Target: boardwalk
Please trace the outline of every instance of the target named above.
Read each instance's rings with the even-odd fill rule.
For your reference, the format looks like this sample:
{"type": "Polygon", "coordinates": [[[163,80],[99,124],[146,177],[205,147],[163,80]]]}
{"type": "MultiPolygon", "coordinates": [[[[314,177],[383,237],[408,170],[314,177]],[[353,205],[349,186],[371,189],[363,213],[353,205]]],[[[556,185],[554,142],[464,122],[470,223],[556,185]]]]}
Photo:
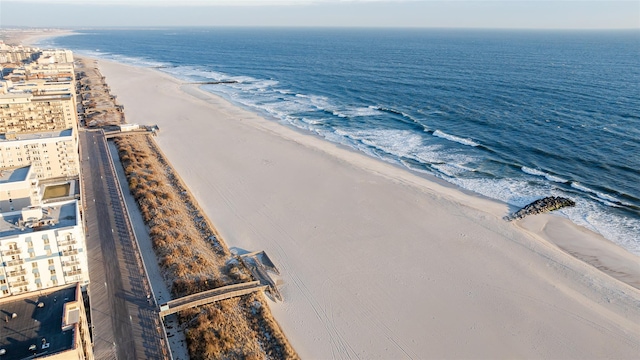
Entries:
{"type": "Polygon", "coordinates": [[[161,306],[160,316],[163,317],[192,307],[205,305],[210,303],[244,295],[258,291],[262,291],[267,287],[260,284],[259,280],[250,282],[226,286],[190,295],[174,300],[162,305],[161,306]]]}
{"type": "Polygon", "coordinates": [[[169,355],[158,314],[157,306],[147,297],[152,294],[124,206],[117,182],[104,135],[101,131],[79,131],[81,149],[84,214],[87,228],[87,243],[91,283],[89,287],[90,303],[94,341],[95,359],[166,359],[169,355]]]}

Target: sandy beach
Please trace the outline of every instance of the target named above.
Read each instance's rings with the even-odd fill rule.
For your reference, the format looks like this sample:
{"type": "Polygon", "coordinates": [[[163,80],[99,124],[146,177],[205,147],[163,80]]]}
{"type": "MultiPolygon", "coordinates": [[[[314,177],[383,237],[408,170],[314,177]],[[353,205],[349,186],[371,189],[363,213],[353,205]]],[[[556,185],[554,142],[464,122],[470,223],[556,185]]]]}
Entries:
{"type": "Polygon", "coordinates": [[[532,358],[636,358],[640,352],[640,290],[630,286],[639,281],[638,259],[604,239],[553,215],[538,216],[512,224],[501,219],[512,209],[503,204],[475,196],[270,121],[152,69],[137,68],[100,60],[99,67],[124,108],[128,123],[157,124],[161,130],[156,140],[231,248],[240,251],[265,250],[280,269],[284,302],[270,304],[274,314],[301,358],[532,358]],[[628,283],[620,281],[567,253],[588,260],[628,283]]]}
{"type": "Polygon", "coordinates": [[[35,29],[31,30],[20,30],[6,31],[2,32],[2,37],[7,44],[21,44],[25,46],[33,46],[38,42],[48,38],[59,37],[63,36],[74,35],[73,31],[65,29],[54,29],[46,30],[35,29]]]}

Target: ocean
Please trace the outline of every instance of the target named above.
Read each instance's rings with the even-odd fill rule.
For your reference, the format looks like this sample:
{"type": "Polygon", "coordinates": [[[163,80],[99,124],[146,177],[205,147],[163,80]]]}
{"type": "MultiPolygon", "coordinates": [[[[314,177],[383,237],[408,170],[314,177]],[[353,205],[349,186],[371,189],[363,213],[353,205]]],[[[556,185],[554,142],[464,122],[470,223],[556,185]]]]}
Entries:
{"type": "Polygon", "coordinates": [[[83,54],[143,67],[152,67],[188,82],[225,82],[206,85],[202,88],[285,125],[309,131],[329,141],[338,143],[418,173],[430,174],[468,190],[520,207],[540,197],[554,195],[572,198],[578,205],[557,212],[575,223],[598,233],[640,256],[640,31],[551,31],[408,29],[327,29],[175,28],[124,30],[83,30],[74,35],[45,40],[40,46],[68,48],[83,54]]]}

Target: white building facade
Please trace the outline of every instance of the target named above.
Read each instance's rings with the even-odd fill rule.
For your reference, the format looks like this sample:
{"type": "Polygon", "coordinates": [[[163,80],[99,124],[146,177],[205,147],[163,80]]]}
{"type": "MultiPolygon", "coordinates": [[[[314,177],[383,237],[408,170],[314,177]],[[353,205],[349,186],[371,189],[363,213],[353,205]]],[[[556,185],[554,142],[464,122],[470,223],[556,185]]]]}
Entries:
{"type": "Polygon", "coordinates": [[[11,168],[31,165],[35,174],[38,179],[65,178],[79,176],[79,151],[77,134],[72,128],[61,131],[55,131],[27,134],[10,134],[0,135],[0,170],[11,168]]]}
{"type": "Polygon", "coordinates": [[[37,61],[40,64],[63,63],[73,63],[74,61],[73,54],[71,50],[61,49],[45,49],[41,51],[40,56],[37,61]]]}
{"type": "Polygon", "coordinates": [[[17,211],[0,214],[0,298],[63,285],[77,283],[85,287],[89,282],[87,256],[84,233],[77,200],[72,200],[27,208],[17,211]]]}
{"type": "Polygon", "coordinates": [[[25,207],[40,205],[42,196],[38,180],[31,166],[6,169],[0,169],[0,213],[19,210],[25,207]]]}

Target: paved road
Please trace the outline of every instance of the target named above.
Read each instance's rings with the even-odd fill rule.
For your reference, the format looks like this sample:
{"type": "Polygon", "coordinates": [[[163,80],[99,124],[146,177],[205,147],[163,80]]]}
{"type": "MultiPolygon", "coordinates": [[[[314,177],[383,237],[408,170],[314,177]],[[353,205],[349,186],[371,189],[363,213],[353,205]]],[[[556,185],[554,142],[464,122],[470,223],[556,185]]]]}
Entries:
{"type": "Polygon", "coordinates": [[[94,353],[96,359],[160,359],[167,358],[168,350],[165,344],[157,308],[147,296],[152,295],[125,210],[116,182],[115,176],[108,152],[106,140],[102,132],[94,131],[79,131],[85,211],[84,216],[87,228],[87,244],[89,260],[89,270],[91,281],[89,291],[94,339],[94,353]]]}

